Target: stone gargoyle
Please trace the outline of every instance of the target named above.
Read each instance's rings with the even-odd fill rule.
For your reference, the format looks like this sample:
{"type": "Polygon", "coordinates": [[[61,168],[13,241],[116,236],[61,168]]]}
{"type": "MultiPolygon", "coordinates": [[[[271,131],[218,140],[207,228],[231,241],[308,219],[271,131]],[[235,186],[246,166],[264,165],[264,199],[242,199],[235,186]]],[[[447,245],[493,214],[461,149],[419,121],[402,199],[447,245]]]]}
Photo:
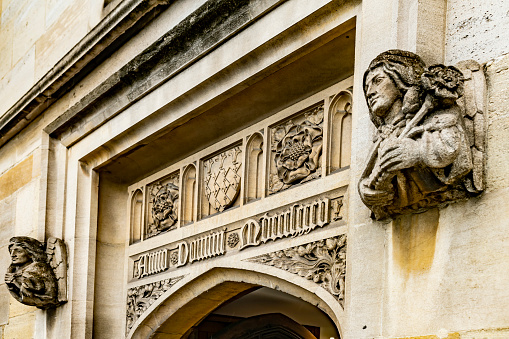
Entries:
{"type": "Polygon", "coordinates": [[[388,219],[400,214],[419,212],[478,194],[483,191],[484,137],[483,99],[485,89],[482,68],[473,61],[459,63],[457,67],[440,65],[426,66],[419,56],[410,52],[398,50],[389,50],[377,56],[370,64],[364,75],[363,86],[371,120],[377,129],[373,146],[358,185],[358,189],[362,200],[372,211],[372,217],[378,220],[388,219]]]}
{"type": "Polygon", "coordinates": [[[67,267],[66,248],[62,240],[55,238],[49,238],[45,249],[44,244],[33,238],[20,236],[11,238],[8,248],[11,256],[11,263],[5,275],[5,280],[7,287],[14,298],[21,303],[26,305],[33,306],[43,309],[53,308],[58,306],[67,301],[66,283],[66,273],[67,267]]]}

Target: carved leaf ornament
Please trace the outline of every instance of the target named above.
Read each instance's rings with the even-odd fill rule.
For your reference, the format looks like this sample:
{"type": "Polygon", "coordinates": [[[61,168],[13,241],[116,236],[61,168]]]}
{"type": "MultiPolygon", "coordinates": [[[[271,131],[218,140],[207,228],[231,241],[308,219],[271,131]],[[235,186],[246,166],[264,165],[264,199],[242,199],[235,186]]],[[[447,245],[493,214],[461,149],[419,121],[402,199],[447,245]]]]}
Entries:
{"type": "Polygon", "coordinates": [[[333,295],[343,307],[346,267],[346,235],[338,236],[287,249],[266,254],[249,259],[248,260],[252,262],[273,266],[298,275],[314,282],[319,285],[333,295]]]}

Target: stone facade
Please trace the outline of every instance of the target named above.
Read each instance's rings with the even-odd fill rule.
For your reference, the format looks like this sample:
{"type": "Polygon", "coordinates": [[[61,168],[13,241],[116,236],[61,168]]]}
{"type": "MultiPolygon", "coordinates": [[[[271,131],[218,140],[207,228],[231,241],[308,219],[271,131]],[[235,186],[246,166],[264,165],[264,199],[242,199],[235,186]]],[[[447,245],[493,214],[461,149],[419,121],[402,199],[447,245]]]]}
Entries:
{"type": "Polygon", "coordinates": [[[0,338],[194,338],[212,321],[256,323],[254,316],[279,312],[292,319],[295,333],[320,333],[319,338],[509,338],[509,241],[507,221],[509,217],[509,93],[509,1],[489,3],[467,0],[400,1],[202,0],[4,0],[0,4],[0,272],[7,277],[0,282],[0,338]],[[42,273],[27,281],[12,239],[29,239],[47,252],[50,260],[30,260],[42,273]],[[418,179],[432,187],[411,189],[418,179]],[[259,306],[264,297],[272,306],[259,306]],[[387,97],[391,105],[380,108],[387,97]]]}

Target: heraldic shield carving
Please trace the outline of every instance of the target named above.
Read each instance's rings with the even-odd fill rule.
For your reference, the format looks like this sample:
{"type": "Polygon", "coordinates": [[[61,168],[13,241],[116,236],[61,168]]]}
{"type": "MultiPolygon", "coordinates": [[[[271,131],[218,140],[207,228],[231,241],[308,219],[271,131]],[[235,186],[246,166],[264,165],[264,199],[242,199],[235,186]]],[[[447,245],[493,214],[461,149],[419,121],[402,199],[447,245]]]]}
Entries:
{"type": "Polygon", "coordinates": [[[204,162],[204,179],[205,195],[212,207],[217,211],[221,212],[226,208],[233,204],[240,191],[240,184],[241,178],[240,173],[242,164],[240,156],[241,152],[240,146],[236,146],[209,159],[204,162]]]}

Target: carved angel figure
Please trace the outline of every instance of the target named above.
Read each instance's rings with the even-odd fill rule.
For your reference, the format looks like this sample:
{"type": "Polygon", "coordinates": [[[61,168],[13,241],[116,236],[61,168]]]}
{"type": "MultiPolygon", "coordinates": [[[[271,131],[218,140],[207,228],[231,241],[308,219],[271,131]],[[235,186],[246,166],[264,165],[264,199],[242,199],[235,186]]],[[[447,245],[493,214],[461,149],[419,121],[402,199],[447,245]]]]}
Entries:
{"type": "MultiPolygon", "coordinates": [[[[482,161],[474,161],[472,152],[477,151],[472,131],[466,127],[471,122],[465,108],[458,105],[458,100],[464,93],[464,77],[461,71],[452,66],[434,65],[427,68],[419,56],[413,53],[399,50],[390,50],[377,56],[370,64],[364,75],[364,91],[370,113],[370,117],[377,129],[375,142],[360,180],[358,188],[362,200],[372,211],[376,219],[384,219],[401,213],[416,212],[456,199],[465,198],[482,190],[482,180],[473,177],[474,162],[477,167],[482,166],[482,161]]],[[[475,173],[483,172],[477,168],[475,173]]]]}
{"type": "Polygon", "coordinates": [[[35,306],[42,309],[56,307],[64,301],[59,294],[59,279],[57,279],[54,268],[56,268],[57,274],[61,275],[60,271],[62,260],[66,255],[60,251],[58,255],[60,262],[53,262],[55,249],[54,242],[52,242],[51,256],[49,262],[43,244],[35,239],[27,237],[12,237],[8,247],[11,258],[11,263],[5,276],[5,282],[12,296],[18,301],[26,305],[35,306]]]}

